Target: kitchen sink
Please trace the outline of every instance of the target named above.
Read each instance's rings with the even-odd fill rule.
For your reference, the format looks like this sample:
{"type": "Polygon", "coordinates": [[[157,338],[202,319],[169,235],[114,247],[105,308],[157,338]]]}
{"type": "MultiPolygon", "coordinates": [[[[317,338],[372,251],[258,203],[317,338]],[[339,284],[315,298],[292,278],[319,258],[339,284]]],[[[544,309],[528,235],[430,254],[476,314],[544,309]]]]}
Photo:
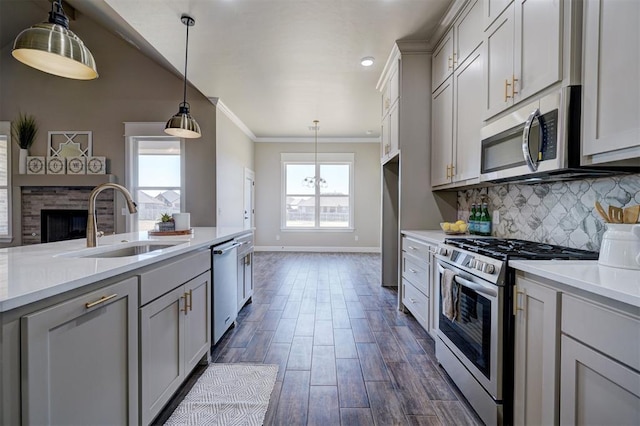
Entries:
{"type": "Polygon", "coordinates": [[[84,249],[59,255],[61,257],[84,258],[119,258],[153,253],[185,243],[185,241],[136,241],[138,242],[125,243],[84,249]]]}

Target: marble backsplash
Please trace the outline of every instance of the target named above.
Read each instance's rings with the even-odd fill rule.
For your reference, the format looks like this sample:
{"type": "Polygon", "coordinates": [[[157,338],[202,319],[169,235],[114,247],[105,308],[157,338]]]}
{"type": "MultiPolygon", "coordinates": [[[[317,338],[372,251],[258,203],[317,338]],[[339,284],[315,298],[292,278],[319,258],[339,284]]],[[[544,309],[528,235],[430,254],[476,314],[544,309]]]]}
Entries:
{"type": "Polygon", "coordinates": [[[623,207],[640,204],[640,174],[613,177],[529,185],[517,184],[505,184],[496,186],[458,191],[458,219],[468,221],[471,202],[488,202],[490,215],[497,210],[499,214],[499,224],[493,224],[492,235],[497,237],[522,239],[589,250],[599,251],[605,228],[604,222],[595,210],[595,201],[599,201],[606,209],[609,205],[623,207]]]}

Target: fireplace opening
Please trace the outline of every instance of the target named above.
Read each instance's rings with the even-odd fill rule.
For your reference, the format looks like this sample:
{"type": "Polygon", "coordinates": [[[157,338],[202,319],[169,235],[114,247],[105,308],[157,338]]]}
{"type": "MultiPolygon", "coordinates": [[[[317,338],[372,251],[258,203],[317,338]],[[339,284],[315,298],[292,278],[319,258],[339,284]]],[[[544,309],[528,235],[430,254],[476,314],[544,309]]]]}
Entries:
{"type": "Polygon", "coordinates": [[[43,243],[68,240],[86,238],[87,214],[87,210],[60,210],[62,209],[46,210],[41,210],[41,242],[43,243]]]}

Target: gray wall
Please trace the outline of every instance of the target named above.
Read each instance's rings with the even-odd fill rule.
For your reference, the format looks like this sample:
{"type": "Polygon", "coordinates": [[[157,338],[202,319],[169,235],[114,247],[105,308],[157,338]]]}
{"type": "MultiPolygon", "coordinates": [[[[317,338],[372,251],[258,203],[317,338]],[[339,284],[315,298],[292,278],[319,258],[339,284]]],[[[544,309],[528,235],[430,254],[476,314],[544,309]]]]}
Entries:
{"type": "Polygon", "coordinates": [[[354,193],[355,212],[354,219],[355,232],[302,231],[281,231],[281,153],[314,152],[314,143],[255,143],[256,196],[256,246],[283,250],[325,248],[335,248],[345,250],[379,251],[380,247],[381,202],[380,151],[379,143],[319,143],[318,152],[346,152],[355,154],[354,182],[355,186],[354,193]],[[359,241],[354,241],[357,234],[359,241]]]}
{"type": "MultiPolygon", "coordinates": [[[[145,56],[132,46],[77,12],[76,19],[70,23],[72,31],[79,35],[92,52],[98,67],[99,79],[91,81],[76,81],[50,75],[25,66],[10,56],[12,40],[18,33],[3,37],[0,56],[0,120],[12,120],[21,112],[35,115],[39,126],[39,136],[29,152],[33,155],[46,155],[47,132],[54,130],[89,130],[93,132],[93,154],[108,157],[108,172],[116,175],[120,183],[125,183],[125,151],[123,122],[150,122],[165,121],[176,112],[182,99],[182,79],[145,56]]],[[[197,119],[202,129],[203,138],[186,142],[186,205],[184,210],[190,212],[192,226],[214,226],[216,222],[215,166],[216,108],[207,98],[190,86],[187,96],[191,106],[192,115],[197,119]]],[[[0,7],[3,34],[9,28],[24,28],[46,19],[46,10],[41,5],[22,1],[18,2],[2,0],[0,7]]],[[[15,239],[12,245],[20,244],[20,221],[19,188],[14,190],[13,223],[15,239]]],[[[124,216],[117,215],[116,232],[125,232],[124,216]]],[[[18,149],[13,149],[12,157],[13,171],[17,170],[18,149]]],[[[123,202],[118,195],[118,212],[123,202]]]]}
{"type": "Polygon", "coordinates": [[[243,132],[222,112],[218,109],[217,113],[216,146],[216,154],[221,160],[217,165],[217,226],[222,227],[242,227],[244,216],[244,169],[247,168],[254,171],[254,142],[243,132]]]}
{"type": "Polygon", "coordinates": [[[597,213],[594,206],[595,201],[599,201],[606,209],[610,206],[623,207],[640,204],[640,174],[615,177],[531,185],[510,184],[458,192],[458,218],[467,221],[471,203],[486,200],[491,214],[498,210],[500,223],[493,227],[493,235],[498,237],[515,238],[548,243],[583,249],[598,251],[605,229],[603,221],[597,213]]]}

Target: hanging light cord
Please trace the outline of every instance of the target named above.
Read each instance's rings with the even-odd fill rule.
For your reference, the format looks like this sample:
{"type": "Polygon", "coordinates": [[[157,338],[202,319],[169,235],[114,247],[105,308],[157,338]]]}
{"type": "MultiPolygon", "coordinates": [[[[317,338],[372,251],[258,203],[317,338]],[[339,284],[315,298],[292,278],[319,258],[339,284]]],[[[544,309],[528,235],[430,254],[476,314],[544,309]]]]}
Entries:
{"type": "Polygon", "coordinates": [[[187,86],[187,72],[188,56],[189,34],[189,27],[195,23],[192,17],[187,16],[183,16],[183,21],[187,28],[186,36],[185,59],[184,85],[183,92],[183,101],[182,105],[188,106],[190,105],[186,102],[187,86]]]}
{"type": "Polygon", "coordinates": [[[57,24],[69,29],[69,21],[63,9],[61,0],[53,0],[51,7],[51,11],[49,14],[49,23],[57,24]]]}

